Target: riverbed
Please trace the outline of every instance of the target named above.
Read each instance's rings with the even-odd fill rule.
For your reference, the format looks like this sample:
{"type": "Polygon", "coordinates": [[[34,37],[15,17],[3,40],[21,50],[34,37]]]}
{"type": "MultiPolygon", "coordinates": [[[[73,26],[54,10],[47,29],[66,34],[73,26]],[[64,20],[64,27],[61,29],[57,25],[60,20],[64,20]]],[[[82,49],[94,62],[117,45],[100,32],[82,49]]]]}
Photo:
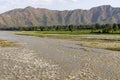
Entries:
{"type": "MultiPolygon", "coordinates": [[[[120,53],[119,51],[115,51],[102,49],[93,48],[85,47],[78,45],[79,41],[74,41],[48,38],[46,37],[42,38],[40,37],[28,36],[14,35],[13,32],[4,31],[0,32],[0,39],[11,41],[15,43],[21,45],[17,47],[12,47],[0,48],[0,63],[1,61],[0,68],[0,79],[3,80],[119,80],[120,78],[120,53]]],[[[79,35],[77,36],[92,37],[99,37],[106,38],[105,36],[99,35],[79,35]]],[[[119,35],[115,36],[111,35],[107,38],[118,38],[120,37],[119,35]]]]}

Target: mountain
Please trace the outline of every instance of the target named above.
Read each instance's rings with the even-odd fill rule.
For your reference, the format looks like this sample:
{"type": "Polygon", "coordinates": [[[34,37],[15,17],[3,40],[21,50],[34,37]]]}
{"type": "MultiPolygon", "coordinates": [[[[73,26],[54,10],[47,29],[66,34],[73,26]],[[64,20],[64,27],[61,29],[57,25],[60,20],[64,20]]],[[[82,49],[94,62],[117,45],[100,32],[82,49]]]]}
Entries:
{"type": "Polygon", "coordinates": [[[15,26],[15,27],[20,26],[26,26],[24,27],[33,26],[40,26],[57,25],[75,24],[76,25],[81,24],[85,24],[102,23],[100,24],[107,23],[120,23],[120,8],[116,8],[112,7],[109,5],[104,5],[102,6],[94,7],[88,10],[77,9],[75,10],[67,10],[61,11],[55,10],[51,10],[40,8],[36,8],[30,7],[30,6],[23,9],[16,9],[0,14],[0,26],[4,26],[8,27],[15,26]]]}

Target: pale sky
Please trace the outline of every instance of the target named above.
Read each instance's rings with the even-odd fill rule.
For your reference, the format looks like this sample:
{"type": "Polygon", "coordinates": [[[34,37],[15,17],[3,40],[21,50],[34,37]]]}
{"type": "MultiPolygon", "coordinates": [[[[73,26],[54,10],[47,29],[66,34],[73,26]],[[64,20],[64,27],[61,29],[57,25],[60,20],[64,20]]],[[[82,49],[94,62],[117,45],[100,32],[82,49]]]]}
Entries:
{"type": "Polygon", "coordinates": [[[9,10],[17,8],[24,8],[28,6],[31,6],[37,8],[45,8],[55,10],[66,10],[81,9],[89,9],[93,7],[104,5],[110,5],[114,7],[120,7],[120,0],[0,0],[0,13],[2,13],[9,10]]]}

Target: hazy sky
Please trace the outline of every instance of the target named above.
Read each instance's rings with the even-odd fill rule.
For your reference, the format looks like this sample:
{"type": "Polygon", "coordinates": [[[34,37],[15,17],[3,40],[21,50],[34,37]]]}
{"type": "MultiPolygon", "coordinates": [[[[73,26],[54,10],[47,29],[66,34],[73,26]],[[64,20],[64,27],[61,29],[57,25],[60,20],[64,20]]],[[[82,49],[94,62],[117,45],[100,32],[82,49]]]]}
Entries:
{"type": "Polygon", "coordinates": [[[51,9],[56,10],[66,10],[81,9],[91,9],[89,8],[94,7],[102,5],[110,5],[114,7],[120,7],[120,0],[0,0],[0,13],[2,13],[9,10],[16,8],[24,8],[28,6],[43,8],[51,9]]]}

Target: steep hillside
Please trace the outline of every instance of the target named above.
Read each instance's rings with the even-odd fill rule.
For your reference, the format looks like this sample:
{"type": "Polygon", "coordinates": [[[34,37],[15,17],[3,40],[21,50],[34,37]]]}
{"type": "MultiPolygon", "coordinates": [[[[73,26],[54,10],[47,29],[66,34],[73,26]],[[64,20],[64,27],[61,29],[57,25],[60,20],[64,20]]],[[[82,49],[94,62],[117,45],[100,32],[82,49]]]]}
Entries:
{"type": "Polygon", "coordinates": [[[2,14],[0,14],[0,26],[6,26],[8,27],[13,26],[17,27],[18,26],[23,26],[27,27],[34,26],[41,26],[54,25],[58,25],[75,24],[83,24],[100,23],[120,23],[120,8],[114,8],[109,5],[105,5],[103,6],[96,7],[89,9],[91,10],[83,10],[79,9],[73,10],[66,10],[62,11],[52,10],[37,8],[30,7],[30,6],[23,9],[16,9],[6,12],[2,14]]]}

